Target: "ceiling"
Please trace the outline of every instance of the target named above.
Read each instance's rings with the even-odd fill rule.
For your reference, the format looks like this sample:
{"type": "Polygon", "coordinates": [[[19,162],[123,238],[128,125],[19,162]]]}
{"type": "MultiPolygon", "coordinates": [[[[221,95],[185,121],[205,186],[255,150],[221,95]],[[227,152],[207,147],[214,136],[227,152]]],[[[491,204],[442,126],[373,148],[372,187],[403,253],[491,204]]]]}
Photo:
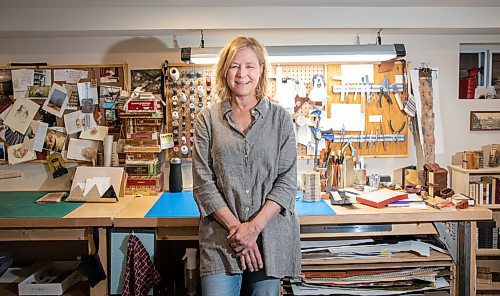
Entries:
{"type": "Polygon", "coordinates": [[[10,0],[0,0],[0,7],[87,7],[92,6],[96,7],[123,6],[136,6],[140,7],[149,6],[197,7],[222,7],[283,6],[332,7],[500,7],[500,0],[306,0],[206,0],[83,0],[18,0],[14,1],[10,0]]]}

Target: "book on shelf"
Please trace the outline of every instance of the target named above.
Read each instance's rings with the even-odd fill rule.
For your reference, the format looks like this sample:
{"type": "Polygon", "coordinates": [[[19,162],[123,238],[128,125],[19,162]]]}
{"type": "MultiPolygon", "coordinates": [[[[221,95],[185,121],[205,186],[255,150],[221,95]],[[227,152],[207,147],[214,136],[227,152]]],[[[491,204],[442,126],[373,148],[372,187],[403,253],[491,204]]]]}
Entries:
{"type": "Polygon", "coordinates": [[[483,176],[477,181],[469,181],[469,196],[475,199],[477,204],[491,205],[500,204],[500,178],[491,176],[483,176]]]}
{"type": "Polygon", "coordinates": [[[45,203],[57,203],[61,201],[67,193],[65,192],[52,192],[46,194],[40,198],[36,200],[37,205],[38,204],[45,203]]]}
{"type": "Polygon", "coordinates": [[[388,204],[408,198],[408,194],[404,192],[396,191],[387,189],[383,188],[385,189],[381,189],[367,193],[364,193],[357,196],[356,199],[359,203],[378,208],[388,205],[388,204]]]}

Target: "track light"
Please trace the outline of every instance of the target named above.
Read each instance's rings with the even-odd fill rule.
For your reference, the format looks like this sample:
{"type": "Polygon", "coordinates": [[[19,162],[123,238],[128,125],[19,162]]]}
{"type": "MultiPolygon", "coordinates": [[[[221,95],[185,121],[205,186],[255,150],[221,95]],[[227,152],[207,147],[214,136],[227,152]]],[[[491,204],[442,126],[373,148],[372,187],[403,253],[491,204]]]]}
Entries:
{"type": "MultiPolygon", "coordinates": [[[[272,63],[311,63],[320,62],[325,63],[329,62],[333,63],[338,62],[380,62],[404,57],[406,53],[404,44],[393,44],[389,45],[310,45],[302,46],[270,46],[266,47],[268,52],[268,60],[272,63]]],[[[221,48],[181,48],[181,60],[185,62],[197,64],[215,64],[218,60],[218,54],[221,48]]]]}

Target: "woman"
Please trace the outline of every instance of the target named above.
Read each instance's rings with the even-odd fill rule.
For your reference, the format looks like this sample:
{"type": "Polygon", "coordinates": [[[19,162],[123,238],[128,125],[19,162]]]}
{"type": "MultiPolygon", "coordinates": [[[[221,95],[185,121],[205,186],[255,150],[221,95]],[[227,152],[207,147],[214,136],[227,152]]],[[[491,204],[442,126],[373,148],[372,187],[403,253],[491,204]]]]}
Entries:
{"type": "Polygon", "coordinates": [[[200,270],[203,295],[241,295],[278,295],[281,276],[296,276],[300,271],[300,251],[298,222],[294,208],[296,193],[296,166],[297,158],[295,137],[291,117],[285,109],[271,102],[265,95],[268,68],[265,61],[265,49],[255,38],[237,37],[231,41],[222,49],[216,71],[216,85],[221,101],[203,109],[196,119],[193,155],[193,192],[201,214],[199,230],[200,254],[200,270]]]}

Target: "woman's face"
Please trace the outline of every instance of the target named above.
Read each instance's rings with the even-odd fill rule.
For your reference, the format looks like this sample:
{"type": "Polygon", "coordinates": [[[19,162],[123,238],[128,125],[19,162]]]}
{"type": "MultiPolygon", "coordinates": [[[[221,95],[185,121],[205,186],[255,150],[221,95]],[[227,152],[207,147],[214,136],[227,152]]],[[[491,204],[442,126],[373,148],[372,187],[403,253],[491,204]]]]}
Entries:
{"type": "Polygon", "coordinates": [[[226,77],[228,85],[235,97],[242,98],[254,98],[256,94],[256,88],[258,84],[262,68],[256,55],[252,49],[248,48],[245,48],[238,51],[230,65],[226,77]]]}

